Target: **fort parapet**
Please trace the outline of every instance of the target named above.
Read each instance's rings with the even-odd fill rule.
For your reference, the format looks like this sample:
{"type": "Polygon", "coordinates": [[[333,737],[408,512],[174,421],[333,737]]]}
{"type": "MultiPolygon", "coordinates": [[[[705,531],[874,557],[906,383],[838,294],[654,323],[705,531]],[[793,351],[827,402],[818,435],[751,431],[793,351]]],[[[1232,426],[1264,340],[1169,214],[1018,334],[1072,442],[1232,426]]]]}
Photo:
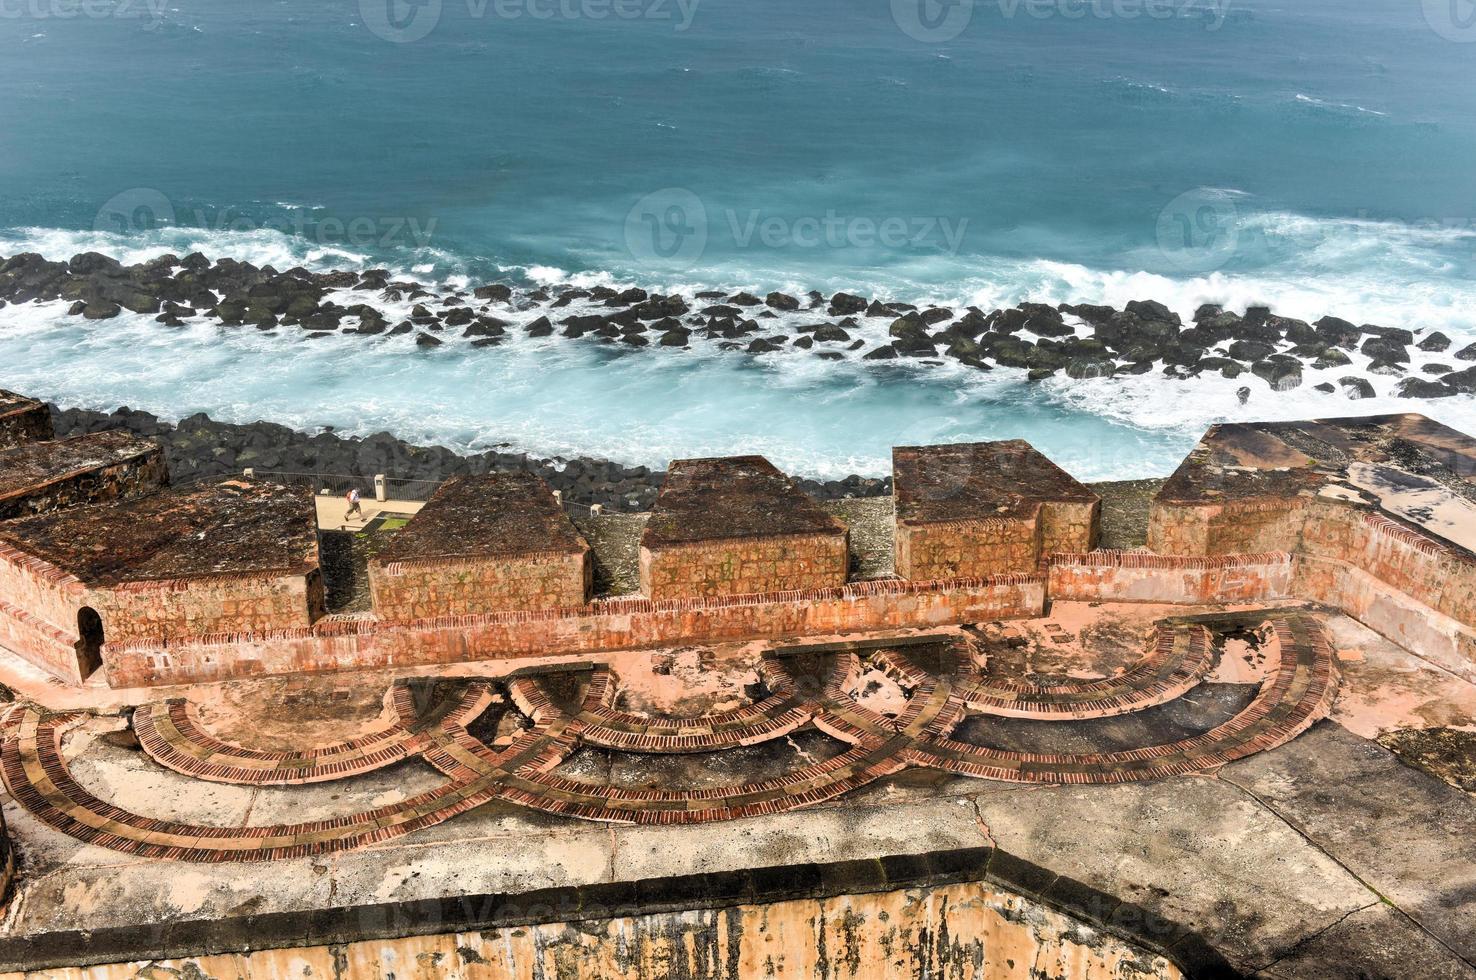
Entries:
{"type": "Polygon", "coordinates": [[[42,402],[0,388],[0,451],[33,442],[48,440],[53,437],[53,428],[49,410],[42,402]]]}
{"type": "MultiPolygon", "coordinates": [[[[852,581],[848,529],[760,456],[677,461],[644,529],[639,550],[640,595],[607,597],[592,595],[593,552],[546,485],[534,475],[504,474],[451,481],[368,563],[369,609],[328,614],[313,499],[306,491],[239,481],[64,509],[0,523],[0,644],[67,683],[80,684],[99,671],[115,687],[221,680],[232,677],[561,656],[596,657],[612,651],[665,645],[925,627],[1040,615],[1052,598],[1185,603],[1247,602],[1302,598],[1341,608],[1398,642],[1419,645],[1454,672],[1476,675],[1476,440],[1417,415],[1214,427],[1152,503],[1147,551],[1097,551],[1100,498],[1023,441],[896,449],[895,577],[852,581]]],[[[155,449],[120,442],[114,453],[157,481],[155,449]]],[[[92,491],[93,497],[144,492],[143,479],[92,491]]]]}
{"type": "Polygon", "coordinates": [[[149,494],[168,483],[162,449],[155,443],[120,432],[99,432],[53,441],[31,442],[0,451],[0,520],[29,516],[78,505],[104,503],[149,494]]]}
{"type": "Polygon", "coordinates": [[[838,587],[846,582],[848,564],[847,529],[839,520],[822,509],[761,455],[673,461],[641,539],[640,576],[643,593],[655,600],[738,595],[838,587]]]}
{"type": "Polygon", "coordinates": [[[1095,548],[1100,522],[1100,498],[1021,439],[983,443],[897,448],[892,452],[896,501],[896,569],[903,578],[920,580],[1035,571],[1043,556],[1054,552],[1085,552],[1095,548]]]}
{"type": "Polygon", "coordinates": [[[556,609],[582,605],[590,599],[593,571],[590,549],[543,480],[533,473],[506,473],[453,479],[444,484],[427,504],[368,565],[375,610],[382,619],[407,621],[503,612],[556,609]]]}

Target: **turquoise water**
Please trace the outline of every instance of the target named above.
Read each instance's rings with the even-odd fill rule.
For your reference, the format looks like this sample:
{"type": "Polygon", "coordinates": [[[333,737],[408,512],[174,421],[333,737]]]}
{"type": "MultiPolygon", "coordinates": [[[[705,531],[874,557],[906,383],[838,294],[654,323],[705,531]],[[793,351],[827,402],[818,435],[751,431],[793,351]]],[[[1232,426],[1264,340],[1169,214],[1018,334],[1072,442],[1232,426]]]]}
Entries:
{"type": "MultiPolygon", "coordinates": [[[[30,248],[58,258],[90,246],[131,259],[169,249],[317,267],[386,265],[452,284],[498,275],[533,281],[635,282],[659,288],[846,289],[906,300],[989,305],[1027,300],[1112,302],[1154,297],[1187,314],[1200,302],[1269,302],[1284,312],[1476,335],[1476,113],[1472,93],[1476,29],[1442,2],[1157,3],[1145,0],[962,3],[758,0],[325,0],[317,3],[135,0],[83,10],[70,0],[23,0],[0,18],[0,254],[30,248]]],[[[618,358],[553,341],[421,356],[395,345],[166,331],[144,321],[81,326],[48,309],[0,310],[0,383],[79,403],[381,429],[466,447],[507,440],[537,452],[597,452],[656,463],[675,454],[761,448],[802,472],[877,471],[891,442],[1004,435],[1027,436],[1095,477],[1162,471],[1216,418],[1348,412],[1350,404],[1309,391],[1258,394],[1243,408],[1223,380],[1027,385],[1016,375],[825,364],[795,353],[762,362],[659,350],[618,358]]],[[[1470,398],[1423,403],[1429,413],[1476,429],[1470,398]]]]}

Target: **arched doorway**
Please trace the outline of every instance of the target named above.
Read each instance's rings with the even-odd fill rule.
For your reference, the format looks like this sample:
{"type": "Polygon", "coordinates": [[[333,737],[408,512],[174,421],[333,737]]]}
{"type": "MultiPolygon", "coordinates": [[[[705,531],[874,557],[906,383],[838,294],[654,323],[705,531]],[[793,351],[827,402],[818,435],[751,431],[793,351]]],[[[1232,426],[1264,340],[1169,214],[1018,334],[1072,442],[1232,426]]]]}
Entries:
{"type": "Polygon", "coordinates": [[[79,639],[76,645],[79,672],[82,679],[86,680],[102,666],[101,648],[104,642],[104,632],[102,620],[97,612],[89,607],[82,607],[78,613],[78,631],[79,639]]]}

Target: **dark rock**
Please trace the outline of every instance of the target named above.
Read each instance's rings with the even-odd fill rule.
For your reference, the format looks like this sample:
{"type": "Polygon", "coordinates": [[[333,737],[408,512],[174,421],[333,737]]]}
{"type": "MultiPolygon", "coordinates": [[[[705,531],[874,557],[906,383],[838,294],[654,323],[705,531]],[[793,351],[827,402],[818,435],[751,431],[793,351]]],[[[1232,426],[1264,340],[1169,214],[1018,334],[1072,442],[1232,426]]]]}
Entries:
{"type": "Polygon", "coordinates": [[[773,309],[785,311],[792,311],[800,309],[800,301],[796,298],[780,292],[770,292],[765,299],[766,305],[773,309]]]}
{"type": "Polygon", "coordinates": [[[1361,353],[1374,360],[1406,363],[1411,359],[1405,343],[1379,336],[1374,336],[1363,342],[1360,348],[1361,353]]]}
{"type": "Polygon", "coordinates": [[[1124,308],[1125,312],[1133,314],[1144,320],[1155,321],[1170,323],[1177,327],[1181,325],[1181,319],[1165,305],[1156,301],[1149,300],[1145,301],[1129,301],[1124,308]]]}
{"type": "Polygon", "coordinates": [[[1212,370],[1219,371],[1222,376],[1228,379],[1234,379],[1244,372],[1244,368],[1238,361],[1223,357],[1209,357],[1201,359],[1197,366],[1201,371],[1212,370]]]}
{"type": "Polygon", "coordinates": [[[1322,382],[1312,387],[1316,390],[1325,393],[1333,393],[1337,390],[1334,385],[1328,382],[1322,382]]]}
{"type": "Polygon", "coordinates": [[[1352,350],[1357,344],[1362,332],[1359,328],[1348,321],[1337,317],[1325,316],[1315,322],[1314,326],[1319,336],[1328,344],[1352,350]]]}
{"type": "Polygon", "coordinates": [[[823,342],[845,342],[851,339],[850,334],[838,325],[830,324],[823,324],[813,331],[813,336],[816,341],[823,342]]]}
{"type": "Polygon", "coordinates": [[[1420,367],[1421,372],[1428,375],[1440,376],[1450,373],[1454,370],[1450,365],[1434,363],[1428,363],[1420,367]]]}
{"type": "Polygon", "coordinates": [[[828,311],[830,316],[843,316],[860,313],[868,310],[868,303],[859,296],[843,293],[836,293],[831,298],[828,311]]]}
{"type": "Polygon", "coordinates": [[[1370,383],[1365,379],[1352,376],[1339,378],[1339,384],[1346,396],[1350,399],[1358,400],[1375,397],[1375,391],[1370,383]]]}
{"type": "Polygon", "coordinates": [[[526,334],[530,337],[545,337],[553,334],[553,326],[547,316],[541,316],[527,324],[524,328],[526,334]]]}
{"type": "Polygon", "coordinates": [[[1315,360],[1313,367],[1320,369],[1337,366],[1345,366],[1352,363],[1350,358],[1337,347],[1329,347],[1315,360]]]}
{"type": "Polygon", "coordinates": [[[417,336],[415,342],[417,347],[425,349],[442,346],[443,341],[431,334],[422,331],[417,336]]]}
{"type": "Polygon", "coordinates": [[[1467,394],[1476,393],[1476,366],[1448,374],[1441,379],[1442,383],[1457,392],[1467,394]]]}
{"type": "Polygon", "coordinates": [[[749,354],[762,354],[776,352],[783,349],[782,338],[760,338],[752,341],[746,349],[749,354]]]}
{"type": "Polygon", "coordinates": [[[121,307],[115,303],[103,301],[87,304],[81,313],[84,318],[90,320],[110,319],[118,316],[121,312],[121,307]]]}
{"type": "Polygon", "coordinates": [[[1457,394],[1456,390],[1442,383],[1421,378],[1406,378],[1396,384],[1396,393],[1399,397],[1424,399],[1447,397],[1457,394]]]}
{"type": "Polygon", "coordinates": [[[1407,329],[1401,328],[1383,327],[1364,323],[1361,328],[1363,332],[1392,342],[1401,346],[1409,346],[1415,343],[1415,339],[1413,332],[1407,329]]]}
{"type": "Polygon", "coordinates": [[[1443,352],[1451,346],[1451,339],[1446,335],[1436,330],[1419,341],[1417,346],[1420,350],[1430,352],[1443,352]]]}
{"type": "Polygon", "coordinates": [[[1454,355],[1456,359],[1464,361],[1476,361],[1476,343],[1473,343],[1463,348],[1454,355]]]}
{"type": "Polygon", "coordinates": [[[1288,357],[1258,361],[1251,366],[1252,373],[1266,381],[1274,391],[1285,391],[1300,386],[1302,382],[1302,370],[1300,364],[1288,357]]]}
{"type": "Polygon", "coordinates": [[[1371,361],[1367,369],[1370,374],[1381,376],[1390,376],[1395,377],[1404,375],[1406,371],[1404,366],[1400,363],[1392,360],[1382,359],[1376,359],[1371,361]]]}
{"type": "Polygon", "coordinates": [[[894,359],[898,357],[898,352],[892,346],[883,346],[872,350],[863,356],[863,360],[879,360],[894,359]]]}
{"type": "Polygon", "coordinates": [[[727,298],[727,303],[737,306],[744,307],[748,307],[760,305],[762,301],[756,296],[750,293],[744,292],[739,292],[727,298]]]}
{"type": "Polygon", "coordinates": [[[1275,346],[1264,342],[1251,340],[1237,340],[1228,347],[1229,356],[1240,361],[1251,362],[1264,360],[1275,352],[1275,346]]]}
{"type": "Polygon", "coordinates": [[[512,291],[509,286],[502,284],[490,284],[475,288],[473,294],[475,298],[497,302],[505,302],[511,299],[512,291]]]}

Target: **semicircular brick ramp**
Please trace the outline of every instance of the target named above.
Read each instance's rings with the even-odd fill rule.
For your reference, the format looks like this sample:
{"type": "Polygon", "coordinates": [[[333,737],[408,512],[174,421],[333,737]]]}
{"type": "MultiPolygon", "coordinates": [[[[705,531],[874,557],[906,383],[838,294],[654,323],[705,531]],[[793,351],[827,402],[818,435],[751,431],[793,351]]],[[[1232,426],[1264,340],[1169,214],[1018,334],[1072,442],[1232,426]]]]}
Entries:
{"type": "Polygon", "coordinates": [[[596,668],[576,718],[580,738],[585,744],[618,750],[647,753],[694,753],[762,743],[791,733],[812,718],[817,705],[796,693],[788,676],[777,664],[766,658],[759,669],[771,692],[768,697],[733,710],[686,718],[665,718],[618,711],[613,706],[615,691],[610,670],[596,668]]]}
{"type": "Polygon", "coordinates": [[[200,826],[146,817],[101,801],[74,780],[60,749],[67,729],[88,720],[82,715],[45,716],[34,709],[26,709],[13,736],[0,748],[0,771],[13,798],[39,819],[73,838],[138,856],[205,862],[264,860],[306,856],[342,850],[391,839],[444,821],[496,797],[496,787],[490,781],[452,782],[431,791],[373,810],[300,824],[241,827],[200,826]]]}
{"type": "Polygon", "coordinates": [[[1065,680],[1043,686],[1020,680],[980,678],[954,684],[955,695],[972,711],[988,715],[1046,720],[1078,720],[1113,716],[1134,712],[1176,699],[1201,682],[1213,668],[1215,656],[1212,634],[1202,625],[1161,623],[1156,626],[1152,648],[1147,655],[1122,674],[1102,679],[1065,680]]]}
{"type": "Polygon", "coordinates": [[[182,697],[139,707],[134,713],[133,726],[143,751],[163,767],[204,780],[246,785],[290,785],[330,781],[370,772],[417,755],[425,746],[424,734],[432,727],[456,727],[468,724],[499,698],[490,685],[476,681],[423,711],[417,711],[410,687],[401,681],[393,686],[385,698],[393,720],[357,738],[295,751],[260,751],[227,742],[206,731],[197,720],[191,704],[182,697]]]}
{"type": "Polygon", "coordinates": [[[1317,624],[1303,617],[1272,617],[1271,622],[1279,640],[1280,658],[1277,667],[1265,680],[1250,705],[1223,724],[1203,734],[1160,745],[1107,753],[1067,754],[1036,754],[990,749],[961,742],[940,734],[921,739],[908,755],[915,764],[983,778],[1019,782],[1071,784],[1110,783],[1155,779],[1212,769],[1288,742],[1330,712],[1338,683],[1332,647],[1317,624]]]}

